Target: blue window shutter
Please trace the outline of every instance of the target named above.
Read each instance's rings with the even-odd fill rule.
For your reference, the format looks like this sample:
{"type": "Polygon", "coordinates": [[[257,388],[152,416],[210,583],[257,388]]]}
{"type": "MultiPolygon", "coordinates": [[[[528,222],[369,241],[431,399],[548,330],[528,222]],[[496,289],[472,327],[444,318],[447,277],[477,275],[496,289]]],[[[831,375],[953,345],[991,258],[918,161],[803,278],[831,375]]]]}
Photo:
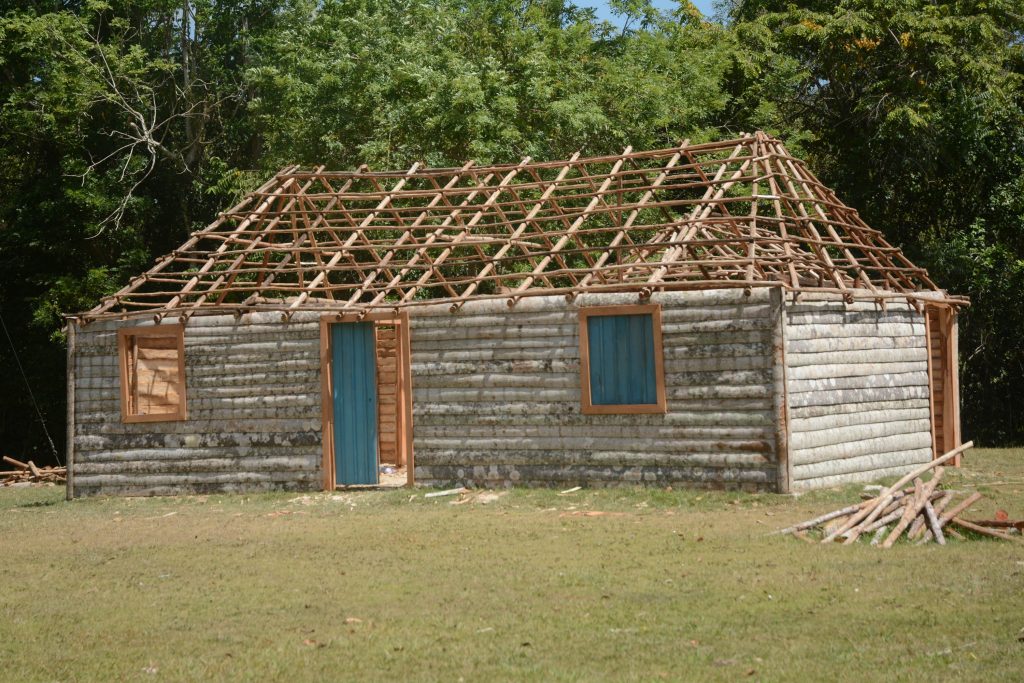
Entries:
{"type": "Polygon", "coordinates": [[[630,315],[594,315],[587,318],[591,399],[592,405],[637,405],[658,404],[657,387],[655,372],[653,317],[649,314],[630,315]]]}

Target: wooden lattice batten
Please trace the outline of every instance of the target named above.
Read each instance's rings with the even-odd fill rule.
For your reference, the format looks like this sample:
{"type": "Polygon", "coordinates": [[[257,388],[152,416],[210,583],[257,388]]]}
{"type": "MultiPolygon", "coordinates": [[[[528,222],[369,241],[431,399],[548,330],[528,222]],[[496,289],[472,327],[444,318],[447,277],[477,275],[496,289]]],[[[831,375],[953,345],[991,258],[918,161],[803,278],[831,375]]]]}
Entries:
{"type": "Polygon", "coordinates": [[[177,316],[184,320],[193,314],[277,310],[286,316],[303,307],[360,312],[448,300],[455,311],[469,299],[506,298],[511,306],[523,296],[560,293],[570,297],[589,291],[635,291],[642,298],[660,290],[780,286],[793,293],[830,292],[846,298],[929,300],[962,306],[967,300],[949,295],[842,202],[777,140],[759,132],[732,140],[640,152],[627,148],[619,155],[540,162],[527,158],[517,164],[430,169],[418,163],[403,172],[372,172],[365,167],[349,172],[286,168],[150,269],[83,316],[84,321],[129,315],[177,316]]]}

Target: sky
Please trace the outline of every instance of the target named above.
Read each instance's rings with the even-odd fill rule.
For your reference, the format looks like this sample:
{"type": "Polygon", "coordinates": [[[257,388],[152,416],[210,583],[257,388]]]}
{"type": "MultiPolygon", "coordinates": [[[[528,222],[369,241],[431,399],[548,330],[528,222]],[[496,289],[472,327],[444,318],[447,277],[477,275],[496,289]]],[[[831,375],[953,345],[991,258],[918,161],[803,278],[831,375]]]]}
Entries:
{"type": "MultiPolygon", "coordinates": [[[[575,5],[586,7],[593,7],[597,12],[598,18],[616,23],[620,23],[620,19],[613,16],[608,8],[608,3],[601,0],[576,0],[575,5]]],[[[695,6],[708,17],[712,16],[714,12],[714,0],[692,0],[695,6]]],[[[657,8],[665,10],[674,8],[677,4],[672,0],[653,0],[653,3],[657,8]]]]}

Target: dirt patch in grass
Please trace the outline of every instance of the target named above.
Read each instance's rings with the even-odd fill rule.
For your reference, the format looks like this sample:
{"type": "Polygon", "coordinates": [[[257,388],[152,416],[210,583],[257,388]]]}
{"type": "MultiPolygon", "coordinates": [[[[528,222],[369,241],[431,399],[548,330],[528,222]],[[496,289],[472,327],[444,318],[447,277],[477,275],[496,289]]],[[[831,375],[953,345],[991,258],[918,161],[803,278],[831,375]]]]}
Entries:
{"type": "MultiPolygon", "coordinates": [[[[721,680],[922,679],[1019,680],[1024,664],[1024,546],[995,541],[951,542],[948,547],[899,545],[888,552],[866,546],[813,546],[768,532],[858,498],[859,486],[787,496],[632,489],[582,490],[568,495],[536,490],[475,493],[465,498],[424,498],[422,490],[147,499],[95,499],[65,503],[59,489],[0,490],[0,551],[5,581],[0,596],[0,661],[7,680],[377,680],[721,680]]],[[[978,515],[1002,508],[1024,517],[1024,450],[978,450],[948,482],[986,493],[978,515]]]]}

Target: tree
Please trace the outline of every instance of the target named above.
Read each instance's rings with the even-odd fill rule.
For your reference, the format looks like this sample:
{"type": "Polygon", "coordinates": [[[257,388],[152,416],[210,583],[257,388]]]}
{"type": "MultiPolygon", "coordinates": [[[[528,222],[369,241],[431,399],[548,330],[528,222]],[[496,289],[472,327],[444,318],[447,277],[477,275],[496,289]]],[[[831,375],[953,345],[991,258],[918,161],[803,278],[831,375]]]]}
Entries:
{"type": "Polygon", "coordinates": [[[1024,353],[1017,341],[1022,328],[1020,276],[1024,255],[1024,203],[1021,199],[1024,139],[1024,73],[1022,57],[1024,18],[1019,1],[846,0],[837,3],[760,0],[734,3],[729,10],[740,47],[730,81],[739,112],[771,112],[773,119],[807,132],[797,135],[813,164],[846,201],[859,208],[868,223],[884,231],[950,291],[970,295],[975,303],[960,320],[964,431],[982,443],[1022,443],[1024,424],[1014,407],[1024,379],[1024,353]]]}

